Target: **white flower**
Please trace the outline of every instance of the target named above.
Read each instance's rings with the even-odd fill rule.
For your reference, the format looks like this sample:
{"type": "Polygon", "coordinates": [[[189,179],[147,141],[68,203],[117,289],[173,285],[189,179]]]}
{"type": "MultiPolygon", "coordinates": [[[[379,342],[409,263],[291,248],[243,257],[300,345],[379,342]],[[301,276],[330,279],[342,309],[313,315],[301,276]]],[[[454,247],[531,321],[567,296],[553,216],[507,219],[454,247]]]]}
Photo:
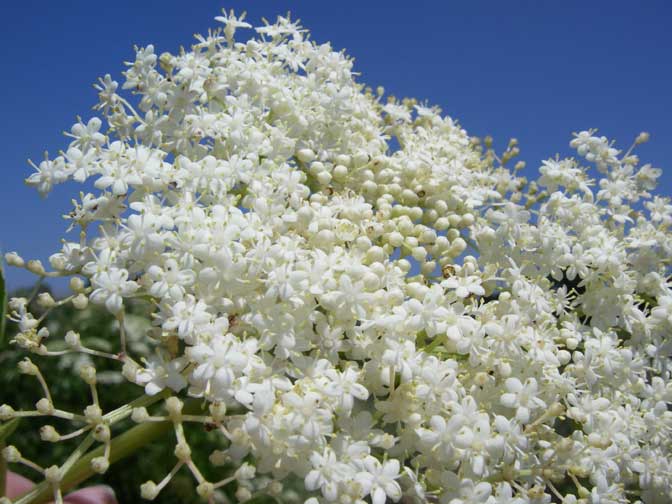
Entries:
{"type": "Polygon", "coordinates": [[[344,372],[340,373],[334,369],[330,369],[325,372],[325,377],[330,380],[325,390],[325,393],[338,399],[339,407],[342,411],[349,412],[352,410],[355,398],[364,401],[369,398],[369,393],[367,389],[357,381],[360,379],[360,373],[352,367],[348,367],[344,372]]]}
{"type": "Polygon", "coordinates": [[[123,304],[123,298],[130,296],[138,290],[139,286],[135,281],[128,280],[128,271],[124,269],[120,269],[112,267],[107,271],[103,271],[92,276],[92,283],[95,288],[90,296],[91,301],[98,304],[103,304],[111,313],[116,314],[121,311],[123,304]]]}
{"type": "Polygon", "coordinates": [[[334,452],[329,449],[325,449],[324,453],[313,452],[310,457],[310,461],[313,468],[305,477],[305,486],[307,490],[312,491],[320,489],[324,497],[331,502],[336,500],[338,496],[338,486],[339,482],[344,480],[348,473],[348,466],[339,462],[334,452]]]}
{"type": "Polygon", "coordinates": [[[189,362],[184,358],[180,358],[168,360],[162,355],[150,357],[145,363],[145,368],[139,371],[136,375],[137,383],[145,386],[145,392],[149,395],[154,395],[161,392],[166,386],[176,392],[180,391],[188,384],[181,372],[189,362]]]}
{"type": "Polygon", "coordinates": [[[444,288],[451,289],[455,289],[456,296],[460,298],[465,298],[472,294],[479,296],[484,296],[485,291],[481,285],[481,279],[474,275],[469,275],[462,277],[451,277],[441,282],[441,284],[444,288]]]}
{"type": "Polygon", "coordinates": [[[170,309],[170,316],[166,318],[162,325],[163,328],[170,331],[175,330],[180,338],[185,340],[192,344],[197,341],[198,330],[211,321],[212,316],[208,311],[208,305],[202,300],[197,300],[193,295],[189,295],[182,300],[176,302],[170,309]]]}
{"type": "Polygon", "coordinates": [[[387,461],[382,464],[376,459],[372,457],[367,457],[361,463],[362,471],[355,476],[356,481],[362,485],[365,494],[371,495],[372,504],[384,504],[387,496],[395,502],[400,500],[402,493],[400,486],[395,480],[400,477],[400,464],[398,460],[392,459],[387,461]]]}
{"type": "Polygon", "coordinates": [[[538,397],[538,385],[536,379],[532,378],[527,379],[524,384],[517,378],[513,377],[506,380],[505,385],[507,392],[502,395],[500,401],[502,405],[516,410],[516,418],[523,423],[529,423],[531,416],[531,412],[537,409],[546,407],[546,403],[538,397]]]}

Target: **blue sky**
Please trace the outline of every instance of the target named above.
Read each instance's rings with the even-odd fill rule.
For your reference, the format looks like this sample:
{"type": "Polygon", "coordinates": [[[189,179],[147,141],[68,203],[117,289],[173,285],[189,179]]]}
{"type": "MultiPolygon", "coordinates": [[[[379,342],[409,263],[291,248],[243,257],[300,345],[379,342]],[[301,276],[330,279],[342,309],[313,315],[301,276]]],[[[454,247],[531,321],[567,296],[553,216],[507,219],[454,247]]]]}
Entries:
{"type": "MultiPolygon", "coordinates": [[[[403,2],[385,1],[227,1],[130,1],[96,2],[73,0],[67,2],[31,1],[4,3],[0,20],[0,45],[3,49],[0,95],[2,153],[0,196],[0,247],[3,251],[16,250],[25,257],[45,260],[57,248],[67,226],[60,216],[70,209],[70,198],[80,189],[73,184],[58,187],[45,201],[22,183],[31,172],[26,159],[40,160],[45,149],[54,154],[68,145],[61,132],[70,128],[77,114],[88,119],[97,96],[91,84],[107,72],[119,79],[123,61],[133,60],[133,45],[154,44],[158,53],[190,45],[194,35],[216,25],[213,19],[223,6],[246,11],[253,24],[291,10],[320,42],[331,41],[336,49],[346,48],[361,75],[360,80],[373,86],[382,85],[395,96],[412,96],[440,106],[475,136],[492,135],[502,148],[510,137],[517,137],[531,174],[535,172],[541,160],[567,151],[572,132],[595,127],[626,149],[640,130],[651,131],[652,141],[638,150],[641,159],[664,169],[661,192],[670,194],[672,186],[672,56],[672,3],[667,1],[630,2],[612,1],[403,2]]],[[[33,277],[10,268],[8,282],[10,288],[27,284],[33,277]]]]}

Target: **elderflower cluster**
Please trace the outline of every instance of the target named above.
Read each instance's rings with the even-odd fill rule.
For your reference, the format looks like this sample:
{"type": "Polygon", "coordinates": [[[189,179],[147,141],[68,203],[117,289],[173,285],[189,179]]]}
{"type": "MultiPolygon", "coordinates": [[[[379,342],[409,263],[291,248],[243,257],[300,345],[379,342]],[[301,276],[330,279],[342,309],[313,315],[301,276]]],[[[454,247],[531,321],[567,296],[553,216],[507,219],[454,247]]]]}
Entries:
{"type": "MultiPolygon", "coordinates": [[[[256,37],[236,43],[234,33],[252,25],[224,11],[223,28],[198,37],[191,50],[157,55],[153,46],[139,47],[120,84],[107,75],[99,81],[99,116],[73,125],[67,151],[42,161],[26,182],[45,195],[58,183],[91,181],[96,191],[79,193],[67,218],[78,234],[50,258],[51,269],[9,253],[7,262],[45,277],[70,276],[73,294],[61,300],[42,299],[48,310],[65,303],[102,305],[120,321],[119,355],[83,347],[74,331],[65,338],[70,350],[118,360],[126,378],[144,388],[147,395],[131,414],[136,422],[172,421],[176,428],[175,469],[160,483],[146,482],[141,496],[153,500],[178,468],[188,466],[205,498],[234,482],[241,502],[261,493],[282,496],[288,481],[298,480],[306,503],[439,502],[443,504],[662,503],[672,502],[672,384],[670,377],[672,290],[669,278],[672,253],[672,205],[669,198],[651,195],[661,172],[591,131],[580,132],[571,142],[579,158],[545,160],[537,181],[528,181],[506,164],[519,153],[515,139],[501,156],[435,108],[366,88],[354,78],[351,59],[328,44],[315,44],[299,24],[283,17],[255,29],[256,37]],[[202,422],[222,435],[224,447],[209,458],[216,465],[233,462],[236,472],[209,483],[194,464],[183,422],[202,422]],[[125,306],[135,297],[152,301],[154,355],[142,361],[125,348],[125,306]],[[145,406],[167,396],[166,414],[151,414],[145,406]],[[208,412],[186,413],[188,397],[209,405],[208,412]]],[[[47,388],[35,412],[17,412],[3,405],[0,416],[54,416],[82,422],[107,449],[95,462],[99,473],[107,469],[111,426],[122,410],[104,414],[97,405],[95,367],[80,372],[95,397],[83,416],[57,410],[47,388]]],[[[37,355],[62,355],[47,346],[48,331],[23,298],[11,300],[9,312],[20,328],[14,342],[37,355]]],[[[52,443],[63,436],[45,426],[41,436],[52,443]]],[[[21,370],[43,380],[38,368],[26,361],[21,370]]]]}

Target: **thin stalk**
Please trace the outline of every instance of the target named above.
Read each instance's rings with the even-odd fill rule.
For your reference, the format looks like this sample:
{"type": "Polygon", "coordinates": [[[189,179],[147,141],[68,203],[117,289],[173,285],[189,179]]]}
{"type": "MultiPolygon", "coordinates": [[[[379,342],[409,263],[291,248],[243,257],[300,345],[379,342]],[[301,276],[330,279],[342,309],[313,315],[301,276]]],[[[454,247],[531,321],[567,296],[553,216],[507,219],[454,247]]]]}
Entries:
{"type": "MultiPolygon", "coordinates": [[[[112,439],[109,444],[109,461],[110,465],[132,454],[144,446],[165,435],[173,430],[173,423],[169,421],[140,424],[112,439]]],[[[106,445],[101,445],[80,458],[68,469],[61,482],[60,487],[62,491],[66,492],[96,474],[90,463],[94,458],[105,455],[106,445]]],[[[45,480],[17,500],[13,504],[42,504],[53,499],[53,486],[45,480]]],[[[128,416],[132,410],[131,404],[143,407],[167,396],[163,393],[155,396],[143,396],[132,403],[114,411],[116,421],[128,416]]],[[[185,406],[185,412],[192,414],[201,412],[202,408],[200,401],[194,401],[185,406]]]]}

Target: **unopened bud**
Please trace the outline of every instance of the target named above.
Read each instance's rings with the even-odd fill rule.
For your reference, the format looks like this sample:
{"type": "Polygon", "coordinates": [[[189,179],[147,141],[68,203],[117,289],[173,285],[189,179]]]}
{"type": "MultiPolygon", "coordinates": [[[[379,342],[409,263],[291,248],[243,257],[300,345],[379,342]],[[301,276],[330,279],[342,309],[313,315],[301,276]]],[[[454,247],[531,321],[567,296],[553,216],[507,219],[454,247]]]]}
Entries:
{"type": "Polygon", "coordinates": [[[235,496],[238,502],[245,502],[251,499],[252,498],[252,494],[250,490],[245,487],[240,486],[237,490],[235,494],[235,496]]]}
{"type": "Polygon", "coordinates": [[[85,285],[82,279],[78,277],[72,277],[70,280],[69,285],[70,287],[73,292],[78,293],[82,291],[85,287],[85,285]]]}
{"type": "Polygon", "coordinates": [[[30,260],[27,262],[26,269],[29,271],[37,275],[42,276],[45,274],[45,269],[42,264],[41,261],[37,260],[30,260]]]}
{"type": "Polygon", "coordinates": [[[204,499],[209,499],[213,496],[215,489],[213,484],[209,482],[204,481],[197,486],[197,492],[200,497],[204,499]]]}
{"type": "Polygon", "coordinates": [[[65,341],[67,345],[73,348],[79,348],[81,344],[81,342],[80,335],[76,332],[71,330],[66,333],[65,337],[65,341]]]}
{"type": "Polygon", "coordinates": [[[144,407],[135,407],[132,411],[131,419],[137,423],[142,423],[148,421],[150,416],[146,408],[144,407]]]}
{"type": "Polygon", "coordinates": [[[52,442],[58,442],[61,438],[60,434],[56,431],[54,427],[50,425],[44,425],[40,430],[40,436],[43,441],[52,442]]]}
{"type": "Polygon", "coordinates": [[[53,308],[56,304],[56,302],[49,292],[41,292],[37,297],[37,302],[39,306],[46,309],[53,308]]]}
{"type": "Polygon", "coordinates": [[[1,406],[0,404],[0,421],[5,421],[13,419],[15,416],[15,411],[11,406],[6,404],[2,404],[1,406]]]}
{"type": "Polygon", "coordinates": [[[650,138],[650,134],[647,132],[640,132],[636,139],[636,144],[640,144],[648,142],[650,138]]]}
{"type": "Polygon", "coordinates": [[[53,413],[54,409],[52,402],[46,398],[41,398],[35,405],[38,412],[44,415],[50,415],[53,413]]]}
{"type": "Polygon", "coordinates": [[[37,367],[28,357],[18,363],[18,368],[20,373],[34,376],[38,375],[39,371],[37,367]]]}
{"type": "Polygon", "coordinates": [[[548,410],[548,414],[553,417],[557,417],[563,415],[565,412],[565,408],[560,402],[556,402],[552,404],[551,405],[548,410]]]}
{"type": "Polygon", "coordinates": [[[24,259],[15,252],[10,252],[5,254],[5,259],[8,265],[16,267],[22,267],[26,264],[25,263],[24,259]]]}
{"type": "Polygon", "coordinates": [[[122,376],[131,382],[135,383],[137,378],[138,366],[130,360],[127,360],[122,367],[122,376]]]}
{"type": "Polygon", "coordinates": [[[141,498],[148,500],[153,500],[158,496],[159,490],[156,484],[152,481],[147,481],[141,485],[141,498]]]}
{"type": "Polygon", "coordinates": [[[59,483],[62,479],[62,472],[60,468],[56,465],[52,465],[45,470],[44,474],[47,481],[53,484],[59,483]]]}
{"type": "Polygon", "coordinates": [[[39,329],[37,333],[38,338],[43,339],[48,338],[50,334],[50,333],[47,327],[43,327],[39,329]]]}
{"type": "Polygon", "coordinates": [[[66,269],[68,265],[66,258],[62,254],[58,253],[53,255],[49,257],[49,262],[52,268],[57,271],[62,271],[66,269]]]}
{"type": "Polygon", "coordinates": [[[97,405],[93,404],[86,407],[84,411],[84,414],[87,420],[92,424],[98,424],[102,422],[102,412],[101,408],[97,405]]]}
{"type": "Polygon", "coordinates": [[[234,475],[237,480],[246,480],[254,478],[256,473],[256,467],[246,462],[242,465],[235,471],[234,475]]]}
{"type": "Polygon", "coordinates": [[[283,484],[279,481],[275,480],[270,483],[267,488],[268,489],[268,493],[273,496],[278,496],[282,493],[283,489],[283,484]]]}
{"type": "Polygon", "coordinates": [[[86,295],[80,293],[72,299],[72,303],[75,308],[79,310],[84,310],[88,305],[88,299],[86,295]]]}
{"type": "Polygon", "coordinates": [[[215,450],[210,454],[209,459],[210,463],[216,466],[221,466],[227,463],[228,459],[228,456],[226,452],[221,450],[215,450]]]}
{"type": "Polygon", "coordinates": [[[102,423],[97,425],[93,430],[93,436],[95,440],[100,442],[105,443],[109,441],[111,437],[111,433],[108,425],[102,423]]]}
{"type": "Polygon", "coordinates": [[[96,378],[96,370],[94,366],[88,365],[83,365],[79,370],[79,375],[81,379],[90,385],[95,385],[97,381],[96,378]]]}
{"type": "Polygon", "coordinates": [[[179,421],[181,418],[181,413],[184,405],[182,401],[174,396],[170,396],[172,397],[167,398],[165,402],[166,409],[171,420],[175,421],[179,421]]]}
{"type": "Polygon", "coordinates": [[[301,161],[305,163],[312,162],[315,158],[315,153],[312,149],[306,148],[297,151],[297,158],[301,161]]]}
{"type": "Polygon", "coordinates": [[[184,442],[178,442],[175,448],[174,453],[178,460],[185,462],[189,461],[191,458],[191,450],[189,445],[184,442]]]}
{"type": "Polygon", "coordinates": [[[94,471],[99,474],[103,474],[108,470],[109,466],[109,462],[107,458],[100,456],[102,457],[96,457],[91,460],[91,466],[94,471]]]}
{"type": "Polygon", "coordinates": [[[9,445],[2,450],[2,455],[5,460],[10,463],[15,463],[20,461],[22,457],[20,452],[15,446],[9,445]]]}

